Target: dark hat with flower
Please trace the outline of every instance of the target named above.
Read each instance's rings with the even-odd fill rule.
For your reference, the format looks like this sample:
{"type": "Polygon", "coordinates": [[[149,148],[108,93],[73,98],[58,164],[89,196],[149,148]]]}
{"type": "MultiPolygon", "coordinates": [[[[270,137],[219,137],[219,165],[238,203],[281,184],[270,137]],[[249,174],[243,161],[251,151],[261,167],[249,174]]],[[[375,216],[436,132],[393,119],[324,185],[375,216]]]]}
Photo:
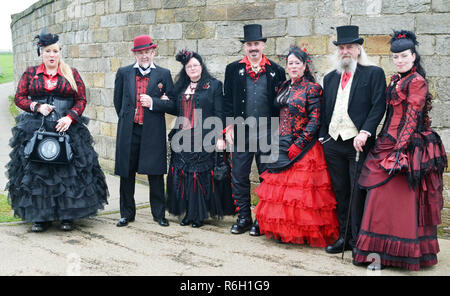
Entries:
{"type": "Polygon", "coordinates": [[[391,46],[390,48],[391,52],[396,53],[401,52],[408,49],[414,49],[416,45],[418,45],[417,39],[415,34],[413,32],[405,30],[400,30],[402,31],[394,31],[393,35],[390,41],[391,46]]]}
{"type": "Polygon", "coordinates": [[[286,56],[286,60],[292,54],[293,54],[304,63],[308,64],[308,66],[311,62],[310,56],[307,52],[306,48],[301,48],[296,45],[291,45],[288,53],[286,56]]]}
{"type": "Polygon", "coordinates": [[[194,52],[186,49],[182,49],[177,53],[175,57],[177,61],[179,61],[181,64],[186,65],[189,61],[194,55],[194,52]]]}
{"type": "Polygon", "coordinates": [[[46,29],[43,29],[40,34],[35,36],[34,40],[37,40],[37,52],[39,57],[40,55],[40,48],[48,46],[58,42],[59,38],[59,36],[55,34],[48,33],[46,29]]]}

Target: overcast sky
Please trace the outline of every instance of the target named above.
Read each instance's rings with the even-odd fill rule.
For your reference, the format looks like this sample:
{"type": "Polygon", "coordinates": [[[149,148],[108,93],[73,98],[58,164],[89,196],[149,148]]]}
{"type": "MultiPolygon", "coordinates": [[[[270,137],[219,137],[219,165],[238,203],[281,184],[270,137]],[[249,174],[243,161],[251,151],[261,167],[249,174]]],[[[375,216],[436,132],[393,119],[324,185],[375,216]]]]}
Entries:
{"type": "Polygon", "coordinates": [[[11,14],[19,13],[31,6],[34,3],[39,1],[37,0],[2,0],[0,10],[0,51],[8,50],[12,51],[12,42],[10,26],[11,22],[11,14]]]}

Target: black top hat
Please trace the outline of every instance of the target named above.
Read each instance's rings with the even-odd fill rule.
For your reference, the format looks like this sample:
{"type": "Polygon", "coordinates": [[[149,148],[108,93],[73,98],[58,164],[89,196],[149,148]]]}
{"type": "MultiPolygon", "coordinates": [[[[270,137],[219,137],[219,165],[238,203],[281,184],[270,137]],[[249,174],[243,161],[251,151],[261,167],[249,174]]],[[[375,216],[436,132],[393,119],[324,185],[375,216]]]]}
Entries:
{"type": "Polygon", "coordinates": [[[243,43],[251,41],[261,41],[266,42],[267,38],[262,37],[262,26],[259,24],[250,24],[244,26],[244,39],[239,40],[243,43]]]}
{"type": "Polygon", "coordinates": [[[336,28],[337,32],[337,41],[333,41],[334,46],[335,45],[346,44],[357,43],[361,45],[362,45],[364,41],[363,39],[359,37],[359,26],[348,25],[346,26],[341,26],[336,28]]]}

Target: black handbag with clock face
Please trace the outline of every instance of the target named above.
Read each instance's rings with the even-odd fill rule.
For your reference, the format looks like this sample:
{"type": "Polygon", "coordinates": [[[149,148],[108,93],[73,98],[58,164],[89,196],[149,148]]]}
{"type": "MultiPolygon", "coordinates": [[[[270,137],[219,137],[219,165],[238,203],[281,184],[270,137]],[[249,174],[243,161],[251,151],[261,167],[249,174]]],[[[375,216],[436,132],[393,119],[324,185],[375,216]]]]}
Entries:
{"type": "Polygon", "coordinates": [[[68,164],[73,159],[73,153],[70,144],[70,136],[65,133],[49,132],[45,130],[44,125],[45,117],[43,117],[41,127],[35,131],[32,137],[25,146],[24,151],[25,157],[31,161],[35,162],[59,164],[68,164]]]}
{"type": "Polygon", "coordinates": [[[27,157],[32,161],[46,163],[63,164],[67,164],[71,161],[73,157],[73,153],[69,142],[70,138],[68,134],[62,133],[49,132],[42,130],[35,131],[33,136],[26,145],[24,150],[26,159],[27,157]]]}

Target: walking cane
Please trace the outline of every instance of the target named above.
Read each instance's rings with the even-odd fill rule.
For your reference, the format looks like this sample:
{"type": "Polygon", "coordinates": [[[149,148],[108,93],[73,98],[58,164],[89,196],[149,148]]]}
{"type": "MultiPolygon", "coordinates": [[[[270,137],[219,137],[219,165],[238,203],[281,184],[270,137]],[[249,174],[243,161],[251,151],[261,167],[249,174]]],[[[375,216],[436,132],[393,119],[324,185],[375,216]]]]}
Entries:
{"type": "Polygon", "coordinates": [[[355,188],[357,185],[358,180],[357,176],[358,168],[358,164],[360,156],[360,151],[356,151],[355,162],[355,173],[353,185],[351,192],[349,203],[349,207],[347,215],[346,225],[345,229],[344,242],[342,250],[342,260],[344,259],[344,255],[346,244],[346,240],[348,229],[350,217],[352,201],[355,189],[355,188]]]}

